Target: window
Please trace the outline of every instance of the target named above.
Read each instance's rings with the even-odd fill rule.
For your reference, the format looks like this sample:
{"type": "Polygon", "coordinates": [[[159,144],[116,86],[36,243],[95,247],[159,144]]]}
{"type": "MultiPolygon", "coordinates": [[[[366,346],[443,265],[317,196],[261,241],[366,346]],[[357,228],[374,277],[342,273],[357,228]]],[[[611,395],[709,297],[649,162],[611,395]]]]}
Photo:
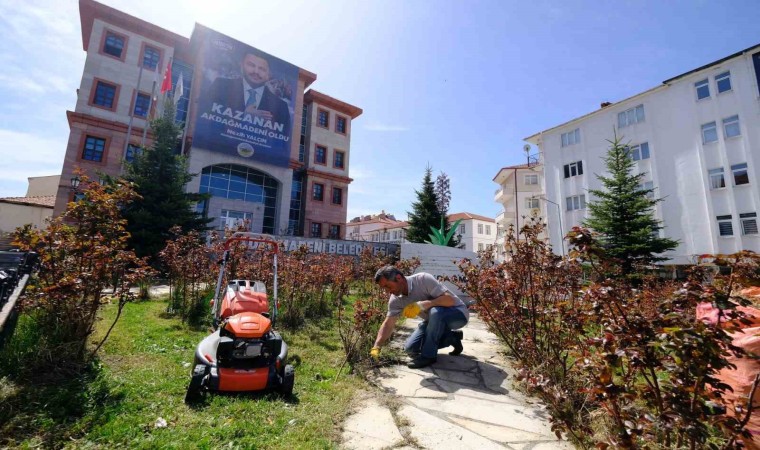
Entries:
{"type": "Polygon", "coordinates": [[[480,223],[478,224],[477,225],[477,233],[479,234],[483,234],[483,225],[484,224],[480,223]]]}
{"type": "Polygon", "coordinates": [[[465,235],[464,234],[466,229],[464,224],[461,224],[459,227],[459,234],[465,235]]]}
{"type": "Polygon", "coordinates": [[[724,135],[727,138],[738,136],[742,133],[740,133],[739,119],[738,114],[730,117],[723,119],[724,135]]]}
{"type": "Polygon", "coordinates": [[[705,144],[718,141],[716,122],[711,122],[701,125],[702,135],[704,145],[705,144]]]}
{"type": "Polygon", "coordinates": [[[316,201],[323,201],[324,189],[324,185],[319,183],[313,183],[313,190],[312,199],[316,201]]]}
{"type": "Polygon", "coordinates": [[[648,181],[639,185],[638,188],[639,191],[649,191],[645,196],[649,199],[653,199],[654,197],[654,193],[653,189],[654,189],[653,181],[648,181]]]}
{"type": "Polygon", "coordinates": [[[320,164],[326,165],[326,162],[327,148],[323,146],[317,145],[315,148],[315,163],[320,164]]]}
{"type": "Polygon", "coordinates": [[[100,162],[102,161],[105,149],[106,140],[104,139],[91,136],[87,136],[85,140],[85,144],[83,148],[82,159],[96,162],[100,162]]]}
{"type": "Polygon", "coordinates": [[[567,211],[571,211],[576,210],[585,209],[586,205],[585,194],[582,195],[567,197],[566,200],[567,211]]]}
{"type": "Polygon", "coordinates": [[[149,112],[151,100],[149,94],[138,93],[136,97],[134,106],[133,115],[138,117],[147,118],[149,112]]]}
{"type": "Polygon", "coordinates": [[[695,83],[695,87],[697,95],[697,99],[699,100],[710,97],[709,84],[708,79],[705,79],[695,83]]]}
{"type": "Polygon", "coordinates": [[[118,35],[107,30],[105,41],[103,47],[103,52],[107,54],[115,57],[121,59],[123,53],[126,40],[124,36],[118,35]]]}
{"type": "Polygon", "coordinates": [[[344,161],[345,153],[340,151],[335,151],[334,154],[334,164],[333,164],[335,168],[344,169],[344,161]]]}
{"type": "Polygon", "coordinates": [[[346,134],[347,126],[347,120],[346,118],[341,116],[337,116],[336,121],[336,132],[343,134],[346,134]]]}
{"type": "Polygon", "coordinates": [[[321,127],[325,128],[329,128],[329,112],[325,110],[319,109],[318,110],[318,125],[321,127]]]}
{"type": "Polygon", "coordinates": [[[128,144],[125,156],[125,160],[130,163],[134,161],[135,157],[141,154],[142,154],[142,150],[139,146],[131,144],[128,144]]]}
{"type": "Polygon", "coordinates": [[[114,109],[117,89],[116,85],[111,84],[101,81],[97,81],[95,91],[92,102],[95,105],[110,109],[114,109]]]}
{"type": "Polygon", "coordinates": [[[322,224],[320,223],[312,223],[311,226],[311,237],[315,237],[320,238],[322,235],[322,224]]]}
{"type": "Polygon", "coordinates": [[[155,71],[158,67],[161,55],[160,50],[154,47],[146,45],[143,51],[142,66],[147,69],[155,71]]]}
{"type": "Polygon", "coordinates": [[[642,122],[645,120],[644,108],[642,104],[637,106],[629,109],[618,114],[618,128],[623,128],[627,126],[642,122]]]}
{"type": "Polygon", "coordinates": [[[634,161],[637,161],[650,158],[649,147],[647,142],[641,144],[629,147],[629,153],[631,157],[634,161]]]}
{"type": "Polygon", "coordinates": [[[731,168],[733,175],[734,181],[734,185],[736,186],[745,184],[749,184],[749,180],[748,176],[747,165],[745,162],[740,164],[732,165],[731,168]]]}
{"type": "Polygon", "coordinates": [[[248,212],[226,210],[222,210],[220,217],[219,230],[223,230],[227,229],[235,231],[250,231],[252,213],[248,212]]]}
{"type": "Polygon", "coordinates": [[[726,72],[716,76],[715,79],[717,87],[717,93],[721,93],[729,91],[732,89],[730,76],[730,72],[726,72]]]}
{"type": "Polygon", "coordinates": [[[332,203],[337,205],[341,205],[342,203],[342,190],[341,188],[333,187],[332,190],[332,203]]]}
{"type": "Polygon", "coordinates": [[[484,246],[483,243],[478,243],[478,251],[482,251],[484,250],[484,246]]]}
{"type": "Polygon", "coordinates": [[[524,178],[524,181],[525,185],[537,185],[538,183],[538,175],[536,174],[526,174],[524,178]]]}
{"type": "Polygon", "coordinates": [[[536,209],[540,208],[540,203],[538,198],[526,198],[526,209],[536,209]]]}
{"type": "Polygon", "coordinates": [[[329,228],[329,233],[328,237],[333,239],[337,239],[340,238],[340,225],[330,225],[329,228]]]}
{"type": "Polygon", "coordinates": [[[582,161],[577,161],[579,162],[575,162],[568,164],[564,165],[564,178],[569,178],[575,176],[582,175],[583,173],[582,161]]]}
{"type": "Polygon", "coordinates": [[[491,226],[489,225],[485,225],[485,234],[490,236],[491,234],[491,226]]]}
{"type": "Polygon", "coordinates": [[[718,225],[719,229],[719,236],[733,236],[732,215],[724,215],[722,216],[717,216],[718,225]]]}
{"type": "Polygon", "coordinates": [[[562,133],[561,138],[561,147],[564,147],[575,144],[580,143],[580,131],[578,127],[574,130],[566,133],[562,133]]]}
{"type": "Polygon", "coordinates": [[[724,169],[721,167],[715,169],[711,169],[708,171],[710,183],[710,188],[711,190],[723,188],[725,187],[724,169]]]}
{"type": "Polygon", "coordinates": [[[756,216],[757,216],[755,212],[750,213],[740,213],[740,219],[742,230],[743,235],[758,235],[758,228],[756,216]]]}

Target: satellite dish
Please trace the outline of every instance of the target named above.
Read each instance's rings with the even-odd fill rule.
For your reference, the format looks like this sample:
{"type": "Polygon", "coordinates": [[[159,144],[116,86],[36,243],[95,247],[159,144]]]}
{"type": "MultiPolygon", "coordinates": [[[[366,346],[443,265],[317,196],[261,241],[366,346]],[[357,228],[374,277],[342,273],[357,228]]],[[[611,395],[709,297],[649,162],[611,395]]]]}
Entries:
{"type": "Polygon", "coordinates": [[[524,152],[529,153],[531,149],[531,146],[529,144],[525,144],[523,148],[524,152]]]}

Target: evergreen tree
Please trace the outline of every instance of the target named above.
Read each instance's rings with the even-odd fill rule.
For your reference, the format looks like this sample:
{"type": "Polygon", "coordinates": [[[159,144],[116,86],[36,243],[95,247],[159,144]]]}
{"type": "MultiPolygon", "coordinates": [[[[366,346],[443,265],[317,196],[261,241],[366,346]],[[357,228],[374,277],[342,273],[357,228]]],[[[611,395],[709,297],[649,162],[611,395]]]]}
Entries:
{"type": "Polygon", "coordinates": [[[410,242],[417,243],[423,243],[427,241],[431,232],[430,227],[438,229],[441,225],[441,214],[438,208],[438,200],[436,195],[432,178],[432,169],[428,166],[426,168],[421,190],[415,191],[417,196],[417,201],[412,204],[413,212],[408,212],[409,220],[409,226],[406,237],[410,242]]]}
{"type": "MultiPolygon", "coordinates": [[[[448,219],[448,210],[451,198],[450,181],[449,177],[445,172],[441,172],[439,176],[436,178],[434,190],[437,198],[437,206],[440,214],[443,219],[443,226],[440,231],[442,235],[446,236],[451,229],[451,225],[448,219]]],[[[454,233],[451,239],[447,243],[448,246],[455,247],[459,244],[459,240],[456,238],[454,233]]],[[[440,229],[440,225],[434,228],[440,229]]]]}
{"type": "Polygon", "coordinates": [[[661,222],[654,217],[654,206],[663,199],[653,199],[654,189],[643,189],[641,185],[645,173],[632,174],[633,163],[628,145],[622,145],[616,135],[604,160],[610,176],[597,176],[604,186],[604,190],[589,190],[595,200],[589,203],[590,215],[583,225],[601,234],[601,241],[609,255],[620,260],[623,274],[628,275],[634,273],[638,264],[649,264],[668,259],[657,255],[676,248],[678,244],[675,240],[659,237],[659,230],[663,229],[661,222]]]}
{"type": "Polygon", "coordinates": [[[148,256],[155,266],[157,256],[172,235],[169,231],[173,226],[180,226],[184,233],[194,230],[203,232],[208,229],[207,224],[213,219],[207,219],[195,210],[195,203],[208,198],[208,194],[185,193],[185,186],[196,174],[189,174],[187,158],[177,153],[178,140],[182,129],[174,122],[175,112],[174,104],[170,101],[166,101],[163,116],[152,121],[150,126],[154,137],[153,147],[136,156],[131,164],[127,164],[125,179],[135,184],[135,190],[141,197],[125,207],[124,215],[127,220],[127,229],[131,234],[130,245],[139,257],[148,256]]]}

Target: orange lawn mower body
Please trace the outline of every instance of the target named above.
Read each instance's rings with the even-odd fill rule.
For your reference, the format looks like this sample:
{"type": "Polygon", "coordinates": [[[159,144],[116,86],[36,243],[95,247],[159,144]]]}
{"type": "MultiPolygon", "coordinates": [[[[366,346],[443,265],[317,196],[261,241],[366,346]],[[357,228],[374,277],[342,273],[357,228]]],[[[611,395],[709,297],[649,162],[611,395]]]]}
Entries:
{"type": "Polygon", "coordinates": [[[286,397],[292,394],[294,383],[294,368],[287,364],[288,347],[278,332],[273,329],[278,313],[277,286],[277,260],[279,245],[275,239],[269,236],[250,233],[236,233],[226,241],[214,296],[211,302],[215,331],[201,341],[196,350],[191,381],[187,389],[186,402],[198,401],[208,391],[237,392],[276,390],[286,397]],[[271,246],[273,258],[273,298],[271,311],[264,283],[260,281],[242,280],[230,280],[222,293],[225,269],[229,258],[230,246],[238,242],[257,243],[271,246]]]}

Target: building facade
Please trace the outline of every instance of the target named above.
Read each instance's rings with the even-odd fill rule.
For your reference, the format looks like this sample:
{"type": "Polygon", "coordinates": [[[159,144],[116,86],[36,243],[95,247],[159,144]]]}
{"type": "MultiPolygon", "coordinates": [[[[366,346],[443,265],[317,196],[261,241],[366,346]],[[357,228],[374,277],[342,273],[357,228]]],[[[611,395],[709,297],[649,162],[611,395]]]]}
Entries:
{"type": "MultiPolygon", "coordinates": [[[[502,208],[496,218],[497,232],[495,243],[497,255],[501,260],[506,254],[506,236],[511,227],[515,233],[532,217],[540,217],[546,220],[547,214],[552,213],[554,205],[543,196],[543,166],[536,161],[532,161],[529,163],[501,168],[492,181],[499,185],[495,192],[494,199],[502,208]]],[[[540,236],[546,237],[546,229],[540,236]]]]}
{"type": "MultiPolygon", "coordinates": [[[[561,205],[561,217],[548,213],[550,229],[557,229],[561,218],[564,233],[588,217],[589,190],[603,187],[595,175],[607,173],[603,160],[615,133],[629,147],[636,173],[645,173],[642,188],[653,188],[655,197],[662,199],[653,214],[665,224],[660,235],[680,241],[678,248],[666,255],[672,264],[692,264],[696,255],[710,253],[732,253],[743,249],[760,251],[757,216],[760,205],[760,190],[757,172],[760,162],[760,46],[755,46],[664,81],[661,85],[616,103],[602,103],[601,109],[525,138],[540,148],[545,174],[543,188],[547,199],[561,205]]],[[[550,232],[554,249],[560,249],[559,233],[550,232]]]]}
{"type": "MultiPolygon", "coordinates": [[[[385,235],[391,229],[398,231],[399,225],[403,230],[407,223],[396,220],[394,214],[388,214],[383,211],[381,213],[356,217],[345,224],[346,230],[346,239],[353,240],[375,242],[391,242],[391,235],[385,235]]],[[[405,237],[405,231],[402,237],[397,231],[395,238],[399,238],[399,244],[405,237]]]]}
{"type": "Polygon", "coordinates": [[[70,135],[56,197],[55,214],[60,214],[74,195],[70,182],[78,168],[97,180],[97,172],[117,176],[123,173],[125,163],[152,144],[148,121],[162,112],[165,99],[172,99],[176,105],[176,122],[187,124],[177,151],[188,156],[189,172],[200,174],[187,185],[188,192],[210,193],[212,197],[197,208],[216,220],[211,225],[218,228],[246,223],[253,232],[336,238],[345,237],[349,175],[351,122],[363,112],[359,108],[309,88],[317,79],[315,74],[198,24],[189,39],[92,0],[79,0],[83,45],[87,57],[74,111],[67,111],[70,135]]]}

